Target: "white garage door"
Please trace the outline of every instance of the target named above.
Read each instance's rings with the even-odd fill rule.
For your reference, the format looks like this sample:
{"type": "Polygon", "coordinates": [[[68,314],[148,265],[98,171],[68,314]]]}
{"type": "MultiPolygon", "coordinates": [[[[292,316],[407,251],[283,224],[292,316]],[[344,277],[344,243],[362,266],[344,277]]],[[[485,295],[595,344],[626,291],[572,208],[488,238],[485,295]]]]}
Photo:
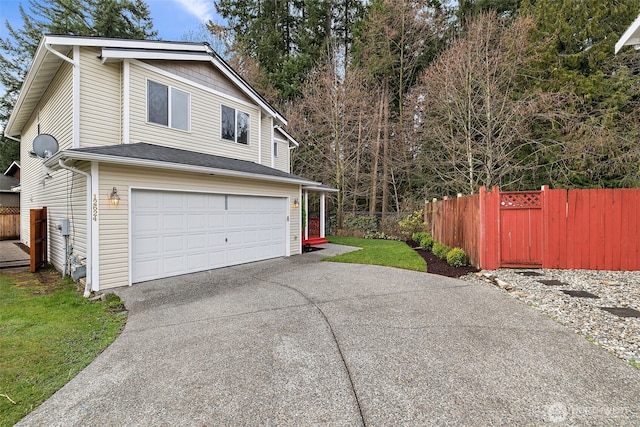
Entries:
{"type": "Polygon", "coordinates": [[[286,198],[280,198],[139,190],[132,190],[132,241],[132,283],[282,256],[286,256],[286,198]]]}

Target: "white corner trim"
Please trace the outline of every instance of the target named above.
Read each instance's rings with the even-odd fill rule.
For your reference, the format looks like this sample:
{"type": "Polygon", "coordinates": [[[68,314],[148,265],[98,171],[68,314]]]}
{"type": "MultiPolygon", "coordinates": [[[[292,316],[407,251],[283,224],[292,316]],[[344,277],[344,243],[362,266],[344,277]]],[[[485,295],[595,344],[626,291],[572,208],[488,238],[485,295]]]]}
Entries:
{"type": "Polygon", "coordinates": [[[80,70],[80,50],[79,46],[74,46],[73,51],[74,64],[73,67],[72,96],[73,134],[72,148],[80,148],[80,77],[81,79],[80,70]]]}
{"type": "Polygon", "coordinates": [[[270,152],[271,162],[270,164],[271,168],[275,168],[275,162],[274,143],[274,127],[271,127],[270,134],[270,152]]]}
{"type": "Polygon", "coordinates": [[[132,260],[132,207],[133,203],[132,194],[132,187],[130,184],[128,187],[128,211],[127,215],[128,221],[128,282],[128,286],[132,286],[132,267],[133,269],[132,260]]]}
{"type": "Polygon", "coordinates": [[[258,159],[257,163],[261,165],[262,157],[262,152],[261,154],[262,146],[262,132],[263,134],[262,127],[262,115],[260,112],[258,115],[258,159]]]}
{"type": "MultiPolygon", "coordinates": [[[[100,272],[99,268],[100,262],[100,257],[99,250],[100,244],[99,237],[101,196],[99,190],[99,164],[96,162],[91,162],[91,190],[92,194],[91,198],[92,202],[95,196],[97,200],[97,209],[95,220],[92,213],[91,219],[93,222],[90,229],[91,231],[91,255],[90,259],[92,264],[91,268],[92,282],[92,291],[100,291],[100,285],[99,280],[100,272]]],[[[89,209],[93,209],[92,205],[89,209]]]]}
{"type": "Polygon", "coordinates": [[[122,92],[123,100],[122,123],[122,128],[123,138],[122,143],[126,144],[130,144],[130,62],[127,58],[123,62],[123,83],[122,92]]]}

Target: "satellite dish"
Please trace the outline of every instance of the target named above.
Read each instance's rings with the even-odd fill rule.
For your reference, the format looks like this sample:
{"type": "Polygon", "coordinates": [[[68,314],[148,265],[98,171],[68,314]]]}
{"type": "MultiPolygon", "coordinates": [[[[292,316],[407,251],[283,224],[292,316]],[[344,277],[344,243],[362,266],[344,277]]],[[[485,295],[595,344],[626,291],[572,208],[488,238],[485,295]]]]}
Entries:
{"type": "Polygon", "coordinates": [[[50,157],[54,154],[59,150],[59,145],[56,139],[52,135],[46,134],[40,134],[34,139],[33,144],[33,151],[39,158],[46,159],[50,157]]]}

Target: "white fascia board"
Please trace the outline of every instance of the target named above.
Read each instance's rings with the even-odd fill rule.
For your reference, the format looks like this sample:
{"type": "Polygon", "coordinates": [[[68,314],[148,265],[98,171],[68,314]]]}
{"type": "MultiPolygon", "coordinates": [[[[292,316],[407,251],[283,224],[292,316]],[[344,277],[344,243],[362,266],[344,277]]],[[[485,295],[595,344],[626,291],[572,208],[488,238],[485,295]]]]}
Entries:
{"type": "Polygon", "coordinates": [[[19,165],[16,161],[13,161],[9,167],[8,167],[4,173],[4,175],[8,175],[7,174],[11,168],[15,165],[16,166],[20,169],[21,169],[20,163],[19,165]]]}
{"type": "Polygon", "coordinates": [[[209,58],[213,65],[218,69],[230,80],[237,86],[251,99],[256,103],[271,116],[286,126],[287,122],[286,119],[276,110],[270,105],[252,88],[230,67],[223,61],[218,58],[215,54],[209,58]]]}
{"type": "MultiPolygon", "coordinates": [[[[20,132],[13,132],[12,129],[14,123],[18,112],[21,108],[23,104],[32,84],[35,79],[39,69],[48,51],[45,45],[47,42],[46,36],[42,38],[34,56],[33,61],[21,88],[18,98],[4,130],[4,135],[8,137],[11,136],[16,136],[20,134],[20,132]]],[[[58,60],[62,63],[62,58],[58,60]]]]}
{"type": "Polygon", "coordinates": [[[124,59],[153,60],[193,61],[210,62],[210,56],[205,52],[172,52],[164,51],[158,52],[154,50],[146,49],[125,49],[103,48],[101,54],[102,62],[119,61],[124,59]]]}
{"type": "Polygon", "coordinates": [[[328,187],[321,184],[319,185],[303,185],[302,188],[304,190],[314,192],[338,193],[339,191],[340,190],[336,189],[329,187],[328,187]]]}
{"type": "Polygon", "coordinates": [[[615,45],[615,51],[616,55],[625,45],[640,45],[640,14],[628,28],[623,34],[615,45]]]}
{"type": "Polygon", "coordinates": [[[289,142],[290,142],[297,147],[299,147],[299,143],[287,132],[281,127],[281,126],[277,125],[274,127],[287,138],[289,142]]]}
{"type": "Polygon", "coordinates": [[[154,50],[176,50],[180,51],[207,52],[205,45],[201,43],[187,42],[175,42],[144,40],[120,39],[93,37],[63,36],[54,35],[45,35],[46,43],[53,45],[58,45],[94,47],[135,49],[154,50]]]}
{"type": "Polygon", "coordinates": [[[82,161],[99,162],[160,169],[167,169],[175,171],[180,171],[206,174],[210,175],[225,176],[259,180],[311,186],[322,185],[320,183],[304,179],[298,179],[243,172],[230,170],[183,164],[178,163],[162,162],[153,160],[114,156],[82,152],[62,151],[46,160],[43,164],[53,170],[58,170],[58,159],[65,159],[82,161]]]}

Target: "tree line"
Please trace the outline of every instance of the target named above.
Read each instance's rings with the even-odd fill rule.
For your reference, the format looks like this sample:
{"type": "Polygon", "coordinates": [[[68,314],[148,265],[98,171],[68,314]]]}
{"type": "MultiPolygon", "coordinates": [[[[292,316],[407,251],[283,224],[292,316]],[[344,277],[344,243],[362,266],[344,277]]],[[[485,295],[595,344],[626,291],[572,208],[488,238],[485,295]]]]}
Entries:
{"type": "MultiPolygon", "coordinates": [[[[340,189],[331,207],[338,211],[396,212],[413,210],[429,198],[477,192],[479,187],[497,185],[506,190],[536,189],[545,183],[557,188],[632,187],[640,186],[639,55],[629,48],[614,56],[614,44],[640,11],[640,0],[618,0],[614,2],[559,0],[461,0],[457,2],[434,0],[214,0],[223,23],[208,23],[208,29],[220,42],[221,54],[261,93],[290,119],[288,129],[302,145],[291,153],[293,172],[340,189]]],[[[0,105],[0,121],[6,122],[42,32],[132,38],[156,38],[146,4],[141,0],[29,0],[28,10],[21,8],[23,27],[9,27],[9,38],[0,40],[0,80],[7,89],[0,105]]]]}
{"type": "Polygon", "coordinates": [[[480,186],[499,186],[506,190],[536,189],[545,184],[558,188],[633,187],[640,186],[639,70],[640,56],[630,48],[614,56],[614,44],[640,11],[640,0],[618,0],[614,2],[558,0],[465,0],[455,3],[432,0],[332,0],[247,0],[241,1],[217,0],[217,9],[229,25],[210,27],[227,41],[227,51],[235,65],[247,73],[251,82],[288,115],[289,129],[302,145],[293,152],[293,172],[339,188],[335,202],[336,211],[394,212],[411,210],[430,198],[477,192],[480,186]]]}

